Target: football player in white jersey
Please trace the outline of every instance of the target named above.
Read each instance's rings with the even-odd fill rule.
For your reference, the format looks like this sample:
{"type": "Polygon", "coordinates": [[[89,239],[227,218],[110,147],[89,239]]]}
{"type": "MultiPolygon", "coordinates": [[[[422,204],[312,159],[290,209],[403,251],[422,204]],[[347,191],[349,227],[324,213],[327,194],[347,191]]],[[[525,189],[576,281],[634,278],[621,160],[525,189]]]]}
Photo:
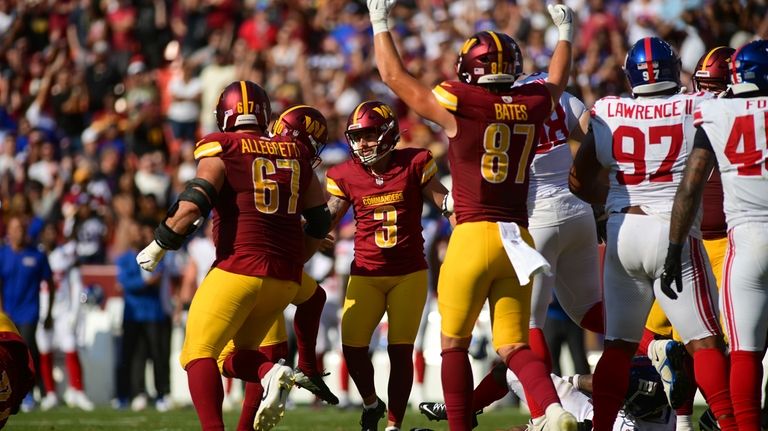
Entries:
{"type": "MultiPolygon", "coordinates": [[[[714,169],[708,180],[703,193],[701,230],[703,242],[718,288],[722,286],[722,269],[727,243],[727,226],[723,209],[723,194],[719,171],[714,169]]],[[[692,370],[690,355],[685,354],[680,338],[657,302],[654,302],[646,322],[646,328],[638,350],[639,354],[648,355],[661,375],[670,371],[664,370],[677,362],[685,362],[687,368],[683,371],[686,384],[691,378],[686,370],[692,370]],[[684,360],[680,361],[679,355],[683,356],[684,360]]],[[[724,46],[719,46],[710,50],[701,57],[696,66],[692,79],[694,92],[709,92],[716,96],[725,92],[729,84],[730,66],[730,59],[735,50],[724,46]]],[[[685,385],[664,386],[670,400],[683,400],[682,405],[672,404],[676,411],[678,431],[693,431],[692,419],[695,389],[685,385]],[[686,397],[675,392],[682,389],[690,389],[686,397]]]]}
{"type": "Polygon", "coordinates": [[[727,383],[727,359],[724,353],[715,300],[716,289],[698,227],[681,243],[684,289],[680,292],[662,292],[660,280],[663,268],[664,239],[668,237],[672,200],[681,178],[686,158],[693,144],[693,111],[705,97],[681,94],[680,61],[670,45],[656,37],[641,39],[632,46],[625,61],[625,69],[634,97],[607,97],[598,101],[593,108],[591,128],[574,161],[569,184],[576,195],[592,203],[605,203],[609,214],[604,272],[604,299],[606,314],[606,334],[603,353],[594,374],[595,431],[606,431],[611,429],[626,389],[630,364],[643,333],[644,324],[655,296],[694,358],[694,377],[724,429],[736,429],[727,383]]]}
{"type": "MultiPolygon", "coordinates": [[[[763,372],[762,363],[768,330],[768,256],[768,143],[768,41],[760,40],[750,43],[737,50],[731,61],[731,85],[725,97],[702,103],[695,112],[696,133],[693,150],[686,164],[685,175],[674,199],[669,237],[669,248],[664,267],[662,285],[672,292],[684,294],[688,287],[682,280],[685,276],[684,244],[695,221],[705,183],[716,162],[721,174],[729,241],[725,259],[722,292],[720,304],[731,349],[730,395],[739,430],[760,431],[760,390],[763,372]]],[[[721,427],[723,423],[715,412],[721,427]]]]}
{"type": "MultiPolygon", "coordinates": [[[[78,352],[78,333],[83,321],[80,298],[84,287],[80,269],[77,264],[76,243],[72,241],[56,246],[57,231],[55,225],[50,224],[44,230],[42,243],[49,243],[53,250],[49,252],[48,259],[53,275],[55,286],[49,286],[43,295],[54,295],[52,313],[55,317],[53,328],[46,330],[41,320],[36,330],[36,339],[40,355],[40,372],[47,393],[41,403],[41,409],[46,410],[58,405],[58,401],[53,374],[53,352],[55,348],[64,353],[69,385],[63,396],[66,405],[88,411],[94,410],[94,406],[84,391],[81,365],[78,352]]],[[[49,300],[41,300],[41,316],[47,315],[49,300]]]]}
{"type": "MultiPolygon", "coordinates": [[[[633,359],[628,390],[624,397],[623,407],[619,412],[613,427],[613,431],[675,431],[675,413],[669,406],[662,389],[661,379],[647,357],[638,356],[633,359]]],[[[590,431],[594,414],[592,396],[592,375],[560,376],[551,373],[551,378],[564,407],[567,411],[572,412],[579,422],[579,430],[590,431]]],[[[511,371],[501,367],[495,367],[492,376],[497,384],[506,386],[527,404],[526,398],[522,385],[516,375],[511,371]]],[[[446,420],[444,403],[429,403],[429,411],[422,409],[422,413],[429,419],[438,421],[446,420]]],[[[546,418],[532,419],[527,427],[513,427],[514,430],[542,431],[548,429],[546,418]]],[[[481,420],[481,416],[476,419],[481,420]]]]}

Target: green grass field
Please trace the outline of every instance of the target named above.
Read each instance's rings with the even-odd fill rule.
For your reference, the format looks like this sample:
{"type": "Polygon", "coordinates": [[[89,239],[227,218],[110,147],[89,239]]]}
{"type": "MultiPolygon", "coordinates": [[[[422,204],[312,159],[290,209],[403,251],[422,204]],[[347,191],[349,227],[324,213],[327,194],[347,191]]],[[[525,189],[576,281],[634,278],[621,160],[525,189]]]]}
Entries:
{"type": "MultiPolygon", "coordinates": [[[[125,430],[148,430],[167,431],[200,429],[194,410],[190,407],[160,414],[152,409],[139,413],[101,408],[89,413],[74,409],[60,407],[47,412],[38,411],[12,416],[5,429],[12,430],[58,431],[75,430],[81,431],[98,430],[120,431],[125,430]]],[[[318,408],[306,407],[299,407],[287,412],[285,417],[275,431],[356,431],[360,429],[358,423],[360,414],[358,410],[342,410],[331,407],[318,408]]],[[[526,424],[528,415],[513,407],[505,407],[492,410],[481,415],[478,430],[506,430],[515,425],[526,424]]],[[[429,422],[414,410],[409,410],[404,428],[407,431],[414,427],[424,427],[436,430],[447,430],[447,422],[429,422]]],[[[237,413],[227,413],[225,417],[227,429],[235,430],[237,422],[237,413]]],[[[697,405],[694,412],[694,428],[698,429],[697,421],[705,407],[697,405]]],[[[385,429],[383,419],[379,429],[385,429]]]]}
{"type": "MultiPolygon", "coordinates": [[[[5,429],[14,430],[58,431],[73,430],[83,431],[92,430],[150,430],[167,431],[200,429],[194,410],[190,407],[160,414],[152,409],[139,413],[100,408],[93,412],[83,412],[79,410],[60,407],[46,412],[36,411],[12,416],[5,429]]],[[[360,429],[358,423],[360,414],[358,410],[341,410],[330,407],[319,408],[299,407],[289,411],[275,431],[355,431],[360,429]]],[[[499,408],[480,415],[480,430],[507,430],[510,426],[527,423],[528,416],[515,408],[499,408]]],[[[409,410],[404,427],[405,431],[413,427],[425,427],[437,430],[447,430],[447,422],[430,422],[413,410],[409,410]]],[[[237,413],[228,413],[225,417],[227,429],[235,430],[237,422],[237,413]]],[[[383,430],[385,424],[383,420],[379,429],[383,430]]]]}

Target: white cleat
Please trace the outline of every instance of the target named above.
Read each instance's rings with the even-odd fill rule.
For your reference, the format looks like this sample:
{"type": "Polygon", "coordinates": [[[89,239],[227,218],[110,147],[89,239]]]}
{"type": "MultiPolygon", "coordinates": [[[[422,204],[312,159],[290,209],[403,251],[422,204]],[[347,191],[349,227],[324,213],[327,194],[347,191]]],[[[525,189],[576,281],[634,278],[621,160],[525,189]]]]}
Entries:
{"type": "Polygon", "coordinates": [[[253,426],[255,431],[268,431],[277,425],[284,415],[288,396],[294,384],[294,378],[293,371],[290,367],[283,365],[284,361],[281,360],[273,366],[262,379],[261,383],[264,389],[261,402],[255,416],[253,426]]]}
{"type": "Polygon", "coordinates": [[[65,392],[64,399],[67,406],[71,408],[79,408],[84,411],[94,411],[94,405],[92,402],[83,391],[70,388],[65,392]]]}
{"type": "Polygon", "coordinates": [[[679,342],[671,340],[653,340],[648,348],[648,354],[652,364],[660,375],[664,391],[672,407],[677,408],[683,405],[686,401],[693,383],[689,375],[685,369],[685,357],[687,353],[683,344],[679,342]]]}
{"type": "Polygon", "coordinates": [[[40,403],[40,407],[42,411],[47,411],[59,405],[59,401],[57,395],[53,392],[48,392],[45,396],[40,403]]]}
{"type": "Polygon", "coordinates": [[[574,415],[565,410],[561,405],[554,404],[547,407],[546,412],[547,431],[577,431],[578,426],[578,422],[574,415]]]}

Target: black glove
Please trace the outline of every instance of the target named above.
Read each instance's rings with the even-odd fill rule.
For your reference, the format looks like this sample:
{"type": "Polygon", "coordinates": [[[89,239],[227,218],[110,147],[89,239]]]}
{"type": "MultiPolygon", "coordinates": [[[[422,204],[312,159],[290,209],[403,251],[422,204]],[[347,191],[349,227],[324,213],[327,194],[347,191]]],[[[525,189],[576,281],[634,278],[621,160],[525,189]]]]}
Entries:
{"type": "Polygon", "coordinates": [[[669,243],[668,250],[661,279],[661,289],[663,293],[673,300],[679,296],[676,294],[682,292],[682,278],[681,257],[683,248],[682,244],[669,243]],[[673,290],[671,286],[674,281],[677,293],[673,290]]]}
{"type": "Polygon", "coordinates": [[[604,205],[592,205],[593,213],[595,219],[597,235],[597,240],[598,244],[600,243],[607,244],[607,222],[609,214],[605,210],[604,205]]]}

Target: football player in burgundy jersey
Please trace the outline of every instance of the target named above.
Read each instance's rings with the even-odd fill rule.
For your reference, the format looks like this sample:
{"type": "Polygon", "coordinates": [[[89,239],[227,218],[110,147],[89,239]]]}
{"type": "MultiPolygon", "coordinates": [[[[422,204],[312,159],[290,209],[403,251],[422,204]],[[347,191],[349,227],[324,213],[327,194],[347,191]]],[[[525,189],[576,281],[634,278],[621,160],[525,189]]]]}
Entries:
{"type": "MultiPolygon", "coordinates": [[[[529,230],[537,249],[551,265],[553,276],[534,277],[532,291],[529,342],[532,351],[544,360],[548,370],[552,370],[550,353],[544,334],[547,308],[554,292],[569,317],[581,327],[600,334],[604,333],[602,294],[600,286],[596,227],[592,208],[572,194],[568,188],[568,175],[573,158],[586,131],[590,115],[581,101],[567,91],[560,97],[560,102],[546,122],[530,170],[530,181],[528,198],[529,230]]],[[[498,385],[490,370],[473,391],[473,411],[480,411],[509,392],[507,385],[498,385]]],[[[546,74],[539,73],[523,76],[521,61],[516,67],[516,86],[546,79],[546,74]]],[[[536,421],[545,414],[536,403],[529,403],[530,415],[536,421]]],[[[422,403],[420,410],[429,409],[433,403],[422,403]]],[[[496,366],[507,369],[504,363],[496,366]]]]}
{"type": "MultiPolygon", "coordinates": [[[[682,263],[682,246],[693,226],[706,182],[716,163],[720,172],[724,194],[724,207],[728,228],[728,241],[720,299],[721,310],[730,345],[730,395],[739,430],[760,431],[760,390],[763,372],[762,359],[764,355],[768,330],[768,314],[764,313],[768,305],[768,226],[768,109],[768,41],[760,40],[748,43],[733,54],[730,64],[730,86],[724,97],[705,101],[694,113],[695,136],[693,149],[687,161],[683,178],[674,198],[669,234],[669,246],[661,282],[668,290],[674,286],[679,292],[685,272],[682,263]]],[[[713,408],[718,424],[724,429],[719,413],[713,408]]]]}
{"type": "MultiPolygon", "coordinates": [[[[719,170],[715,168],[707,182],[703,194],[703,216],[701,224],[702,242],[712,269],[717,287],[721,288],[722,271],[727,242],[727,226],[723,209],[723,193],[719,170]]],[[[674,329],[657,301],[654,301],[646,322],[646,327],[637,353],[645,355],[649,352],[656,352],[651,355],[653,364],[661,372],[667,359],[666,352],[672,348],[668,343],[680,343],[681,338],[674,329]]],[[[720,46],[709,51],[700,58],[692,78],[694,93],[708,92],[718,96],[726,91],[729,81],[730,56],[736,51],[728,47],[720,46]]],[[[692,419],[695,390],[690,390],[686,397],[683,404],[676,408],[677,427],[680,431],[691,430],[693,426],[692,419]]],[[[690,361],[690,355],[685,355],[686,362],[690,361]]]]}
{"type": "MultiPolygon", "coordinates": [[[[685,161],[693,145],[693,111],[708,95],[681,93],[680,61],[670,44],[658,38],[643,38],[632,46],[625,61],[625,71],[634,97],[608,97],[598,100],[592,110],[591,128],[574,161],[570,179],[571,191],[591,203],[605,203],[608,213],[606,255],[604,269],[604,296],[606,320],[604,351],[594,373],[595,431],[607,431],[612,427],[626,386],[631,359],[637,350],[654,297],[672,321],[693,358],[695,380],[724,429],[735,429],[727,383],[727,364],[715,301],[717,292],[698,229],[681,246],[684,250],[685,288],[676,293],[661,285],[663,241],[668,235],[671,201],[681,179],[685,161]]],[[[674,392],[665,384],[672,406],[679,407],[690,389],[676,381],[686,376],[682,371],[682,349],[672,342],[655,346],[651,355],[666,354],[674,369],[665,364],[662,376],[680,389],[674,392]]]]}
{"type": "MultiPolygon", "coordinates": [[[[340,402],[323,381],[322,370],[318,365],[315,351],[321,316],[326,299],[325,290],[310,276],[303,271],[300,287],[291,303],[296,306],[294,325],[298,350],[298,363],[294,372],[295,384],[308,390],[330,404],[335,405],[340,402]]],[[[296,105],[285,110],[273,124],[271,134],[290,138],[306,146],[313,156],[312,161],[313,166],[320,161],[320,154],[326,145],[328,138],[328,128],[326,118],[316,109],[306,105],[296,105]]],[[[288,339],[284,317],[280,314],[264,338],[259,349],[270,361],[275,363],[288,357],[288,339]]],[[[242,409],[237,429],[248,430],[253,428],[254,421],[260,420],[258,413],[264,388],[260,382],[246,382],[242,409]]],[[[229,341],[219,356],[218,361],[220,370],[225,374],[224,364],[227,358],[234,350],[234,343],[229,341]]]]}
{"type": "Polygon", "coordinates": [[[527,202],[529,168],[539,140],[539,132],[566,86],[570,69],[571,43],[573,34],[572,11],[563,5],[549,6],[549,11],[559,29],[559,40],[550,64],[548,80],[513,88],[516,53],[510,36],[490,31],[477,33],[466,41],[459,55],[457,69],[458,81],[443,82],[432,90],[409,74],[403,65],[388,29],[388,15],[395,2],[391,0],[367,0],[374,36],[375,59],[383,81],[416,113],[442,127],[450,141],[448,157],[451,170],[457,225],[450,240],[438,283],[438,305],[441,316],[442,383],[450,430],[466,431],[472,428],[472,374],[467,353],[472,329],[485,301],[489,301],[492,315],[494,347],[506,365],[518,375],[531,396],[544,410],[552,429],[574,430],[577,425],[575,417],[563,409],[544,363],[527,345],[531,292],[530,275],[542,265],[543,258],[531,247],[533,241],[526,229],[528,219],[527,202]],[[532,258],[511,260],[505,251],[508,247],[511,254],[520,253],[532,258]]]}
{"type": "Polygon", "coordinates": [[[30,351],[15,326],[6,314],[0,311],[0,429],[4,427],[10,416],[15,414],[19,411],[22,401],[28,392],[35,386],[35,369],[30,351]]]}
{"type": "Polygon", "coordinates": [[[386,310],[388,318],[388,351],[391,367],[388,389],[389,406],[387,430],[401,428],[413,381],[413,347],[427,293],[427,265],[424,254],[421,219],[424,202],[431,202],[440,208],[449,194],[436,177],[437,167],[428,150],[411,148],[395,149],[400,137],[396,115],[390,106],[377,101],[367,101],[358,105],[349,117],[345,133],[351,150],[351,159],[327,171],[327,190],[330,194],[329,205],[335,225],[347,211],[349,207],[353,207],[356,226],[354,252],[342,318],[342,345],[349,372],[364,402],[361,424],[363,431],[377,431],[379,420],[387,410],[375,392],[373,367],[367,352],[371,337],[386,310]]]}
{"type": "Polygon", "coordinates": [[[144,270],[152,271],[167,250],[179,248],[204,217],[214,208],[213,226],[216,257],[213,266],[194,296],[189,312],[186,335],[179,361],[188,373],[190,393],[203,429],[223,430],[222,411],[223,390],[216,360],[228,341],[233,339],[235,350],[224,360],[224,369],[227,375],[248,381],[261,382],[264,389],[255,430],[272,429],[283,415],[288,394],[294,383],[293,369],[270,361],[258,348],[270,327],[299,290],[304,260],[313,254],[329,230],[330,218],[322,188],[312,169],[313,154],[293,138],[267,136],[270,112],[269,98],[261,87],[249,80],[230,83],[221,93],[216,111],[217,124],[221,132],[208,135],[196,144],[197,177],[191,181],[155,232],[155,240],[137,256],[137,261],[144,270]],[[302,229],[302,215],[307,222],[302,229]]]}

